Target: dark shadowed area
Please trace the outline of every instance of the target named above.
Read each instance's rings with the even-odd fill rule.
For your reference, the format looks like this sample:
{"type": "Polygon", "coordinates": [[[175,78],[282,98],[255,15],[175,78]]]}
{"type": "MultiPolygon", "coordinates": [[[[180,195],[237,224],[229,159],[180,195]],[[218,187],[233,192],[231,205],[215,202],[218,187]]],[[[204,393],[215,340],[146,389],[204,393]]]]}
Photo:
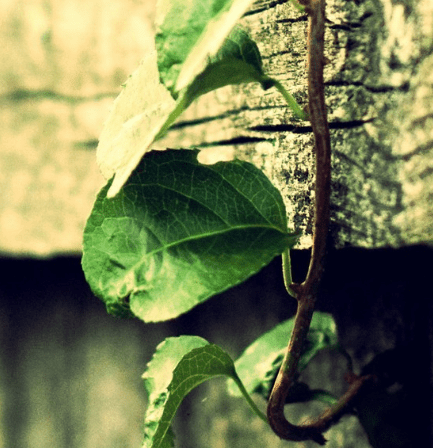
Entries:
{"type": "MultiPolygon", "coordinates": [[[[254,338],[295,313],[295,300],[285,295],[278,259],[247,282],[211,300],[176,320],[161,324],[144,324],[136,319],[122,320],[108,316],[102,302],[92,296],[83,277],[79,257],[62,257],[44,260],[3,258],[0,262],[2,277],[0,288],[0,446],[17,448],[56,447],[129,448],[141,446],[141,431],[146,399],[140,377],[157,344],[167,336],[182,334],[196,334],[222,346],[235,358],[254,338]]],[[[429,446],[431,414],[431,392],[432,296],[429,286],[433,250],[419,246],[396,250],[370,250],[348,249],[330,253],[322,290],[317,309],[332,313],[337,321],[341,342],[353,357],[357,373],[374,359],[368,368],[387,377],[388,387],[365,394],[359,404],[359,414],[374,446],[404,447],[429,446]]],[[[224,395],[224,381],[217,379],[199,387],[182,406],[175,426],[178,446],[183,448],[269,446],[314,446],[309,444],[300,445],[279,441],[249,410],[241,401],[224,395]]],[[[340,354],[324,352],[317,357],[302,376],[312,387],[323,388],[340,395],[344,390],[345,363],[340,354]]],[[[369,447],[368,439],[357,418],[351,415],[327,433],[330,447],[369,447]]],[[[294,251],[295,277],[302,278],[308,262],[308,251],[294,251]]],[[[287,413],[295,421],[306,412],[317,412],[321,407],[302,404],[288,407],[287,413]]],[[[265,403],[258,398],[257,403],[264,409],[265,403]]]]}

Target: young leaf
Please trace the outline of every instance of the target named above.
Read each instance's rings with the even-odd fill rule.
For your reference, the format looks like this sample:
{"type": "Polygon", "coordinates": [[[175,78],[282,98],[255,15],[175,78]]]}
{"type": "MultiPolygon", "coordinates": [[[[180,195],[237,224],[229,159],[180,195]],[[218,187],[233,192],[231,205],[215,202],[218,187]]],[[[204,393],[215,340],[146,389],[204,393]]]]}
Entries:
{"type": "Polygon", "coordinates": [[[260,82],[265,90],[275,85],[274,81],[263,72],[261,56],[258,47],[245,30],[236,25],[228,37],[224,41],[223,45],[215,55],[208,60],[208,64],[204,70],[192,81],[190,85],[181,92],[179,100],[183,102],[185,108],[201,95],[225,86],[253,82],[260,82]]]}
{"type": "Polygon", "coordinates": [[[83,267],[87,280],[95,294],[105,301],[109,312],[125,314],[128,305],[132,313],[147,322],[171,319],[185,312],[214,295],[243,281],[266,265],[277,255],[296,243],[297,235],[288,233],[284,205],[280,194],[263,173],[252,164],[238,160],[202,166],[197,160],[198,150],[167,150],[148,153],[116,198],[106,198],[110,183],[100,191],[84,232],[83,267]]]}
{"type": "MultiPolygon", "coordinates": [[[[235,363],[236,370],[248,393],[257,392],[267,398],[282,361],[289,337],[293,329],[294,317],[281,323],[268,332],[262,335],[247,348],[235,363]]],[[[336,325],[333,318],[329,313],[315,312],[313,316],[305,346],[298,365],[298,373],[304,370],[313,357],[321,350],[327,348],[334,347],[338,344],[336,325]]],[[[229,391],[234,395],[239,395],[239,391],[232,382],[229,382],[229,391]]]]}
{"type": "Polygon", "coordinates": [[[143,376],[147,393],[149,398],[149,402],[145,417],[144,436],[143,448],[173,447],[173,436],[170,430],[170,425],[179,406],[186,395],[194,388],[205,381],[218,376],[227,376],[238,382],[233,362],[229,355],[216,345],[210,344],[205,340],[196,336],[180,336],[182,337],[168,338],[159,345],[143,376]]]}
{"type": "Polygon", "coordinates": [[[189,86],[208,65],[208,59],[213,57],[218,51],[236,23],[252,3],[252,0],[190,0],[186,5],[184,0],[159,0],[157,4],[156,21],[157,30],[155,41],[158,54],[158,67],[162,81],[175,97],[183,89],[189,86]]]}
{"type": "Polygon", "coordinates": [[[144,443],[143,448],[152,447],[170,447],[174,446],[173,439],[173,434],[170,427],[171,421],[180,403],[173,409],[173,397],[169,403],[172,406],[167,406],[173,413],[165,425],[161,425],[161,420],[165,412],[167,413],[166,406],[169,397],[169,389],[174,377],[174,371],[184,356],[192,350],[198,348],[208,345],[207,341],[199,337],[189,336],[182,336],[178,338],[168,338],[160,344],[158,346],[152,359],[148,364],[146,371],[143,375],[144,384],[149,400],[145,416],[144,435],[144,443]]]}

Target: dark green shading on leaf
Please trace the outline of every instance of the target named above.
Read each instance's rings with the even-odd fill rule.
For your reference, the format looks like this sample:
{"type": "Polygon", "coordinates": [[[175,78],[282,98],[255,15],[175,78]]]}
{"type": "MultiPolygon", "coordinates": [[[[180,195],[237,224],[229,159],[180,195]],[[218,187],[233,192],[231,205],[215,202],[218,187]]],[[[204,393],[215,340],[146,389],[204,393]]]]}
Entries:
{"type": "Polygon", "coordinates": [[[161,81],[176,98],[178,92],[190,84],[207,65],[209,57],[214,57],[237,21],[246,10],[252,1],[248,0],[190,0],[187,4],[182,0],[158,0],[155,21],[157,28],[155,42],[158,55],[158,67],[161,81]],[[181,70],[184,74],[188,72],[181,87],[176,85],[181,70]]]}
{"type": "Polygon", "coordinates": [[[144,436],[144,443],[142,448],[171,448],[173,444],[173,436],[170,427],[175,414],[184,397],[194,388],[208,379],[220,376],[227,376],[238,382],[238,378],[235,371],[233,362],[229,355],[216,345],[210,344],[205,340],[196,336],[183,336],[174,338],[168,338],[159,345],[143,376],[147,393],[149,398],[149,404],[145,415],[144,436]]]}
{"type": "Polygon", "coordinates": [[[106,198],[110,182],[100,192],[85,228],[82,265],[88,282],[94,293],[105,302],[110,313],[125,315],[129,307],[133,314],[146,321],[161,321],[176,317],[212,296],[245,280],[266,265],[277,255],[296,243],[297,235],[288,232],[284,205],[280,194],[263,173],[252,164],[238,160],[210,165],[203,165],[198,162],[196,150],[151,151],[147,154],[116,197],[106,198]]]}
{"type": "Polygon", "coordinates": [[[279,81],[264,74],[260,52],[256,44],[245,30],[233,23],[233,29],[224,27],[214,27],[219,19],[223,23],[228,14],[227,9],[231,3],[246,3],[241,1],[225,1],[200,0],[192,1],[188,8],[171,1],[167,5],[165,0],[160,0],[158,9],[157,22],[159,26],[155,39],[158,57],[158,66],[161,82],[166,86],[177,101],[176,109],[172,118],[176,118],[199,96],[227,85],[233,85],[254,82],[260,82],[264,90],[274,87],[278,89],[297,118],[305,120],[307,116],[294,99],[285,89],[279,81]],[[212,22],[215,30],[216,35],[207,35],[208,42],[200,40],[209,29],[205,28],[212,22]],[[201,44],[203,52],[199,52],[203,61],[197,62],[191,55],[201,44]],[[181,88],[176,84],[180,71],[192,73],[184,77],[188,81],[181,81],[181,88]],[[195,65],[201,69],[190,69],[189,65],[195,65]],[[223,41],[217,38],[222,33],[223,41]],[[194,22],[194,27],[190,26],[189,21],[194,22]],[[186,20],[179,20],[183,15],[186,20]]]}
{"type": "Polygon", "coordinates": [[[263,72],[261,56],[258,48],[256,44],[251,38],[248,33],[239,26],[235,26],[228,37],[224,41],[223,45],[213,57],[209,58],[207,66],[192,82],[187,88],[183,90],[179,98],[179,102],[182,102],[184,109],[201,95],[225,86],[253,82],[257,82],[261,83],[264,89],[270,88],[274,85],[274,81],[263,72]]]}
{"type": "MultiPolygon", "coordinates": [[[[278,371],[280,367],[288,341],[293,329],[294,317],[281,323],[268,332],[261,336],[249,346],[235,363],[236,370],[248,393],[257,392],[267,399],[278,371]]],[[[298,365],[298,373],[304,370],[313,357],[322,349],[334,347],[338,344],[336,324],[330,313],[315,312],[313,316],[305,346],[298,365]]],[[[319,391],[308,391],[297,382],[298,391],[293,390],[294,394],[299,393],[293,397],[293,401],[305,401],[307,396],[313,399],[321,397],[319,391]]],[[[229,382],[229,390],[234,395],[239,395],[239,391],[232,382],[229,382]]],[[[327,399],[331,398],[322,396],[327,399]]]]}

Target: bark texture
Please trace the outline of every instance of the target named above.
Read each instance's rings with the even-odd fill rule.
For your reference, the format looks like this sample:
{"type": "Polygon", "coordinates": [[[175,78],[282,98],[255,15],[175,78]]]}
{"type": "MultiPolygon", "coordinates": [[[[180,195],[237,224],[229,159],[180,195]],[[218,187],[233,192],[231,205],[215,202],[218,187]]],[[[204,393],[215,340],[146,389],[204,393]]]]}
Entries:
{"type": "MultiPolygon", "coordinates": [[[[333,247],[357,246],[366,247],[399,246],[433,240],[433,207],[431,199],[433,191],[432,163],[433,157],[433,63],[432,4],[428,1],[348,1],[330,0],[327,7],[326,51],[329,62],[325,72],[326,94],[333,152],[331,237],[333,247]]],[[[312,132],[308,122],[297,122],[276,91],[263,92],[257,84],[239,87],[230,87],[207,95],[190,108],[165,141],[165,145],[206,147],[253,161],[264,170],[284,194],[290,226],[305,232],[300,247],[310,246],[313,191],[312,132]]],[[[302,16],[287,2],[257,2],[243,21],[259,45],[267,71],[284,83],[302,105],[306,104],[305,48],[306,16],[302,16]]]]}

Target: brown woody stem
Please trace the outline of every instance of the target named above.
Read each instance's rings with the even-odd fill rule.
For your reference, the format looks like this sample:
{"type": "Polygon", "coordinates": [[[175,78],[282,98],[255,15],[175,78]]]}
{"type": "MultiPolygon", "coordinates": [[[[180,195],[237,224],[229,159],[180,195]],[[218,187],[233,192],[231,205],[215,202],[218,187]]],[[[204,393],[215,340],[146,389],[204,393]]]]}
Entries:
{"type": "Polygon", "coordinates": [[[308,78],[309,112],[315,143],[316,165],[315,200],[315,211],[312,252],[307,276],[303,283],[289,285],[289,290],[295,293],[298,303],[293,332],[287,348],[286,353],[268,402],[267,414],[270,425],[276,434],[284,439],[295,441],[313,440],[321,445],[325,444],[325,439],[322,434],[343,415],[350,403],[361,387],[371,377],[357,378],[353,380],[348,390],[337,403],[314,421],[299,425],[293,425],[285,419],[284,410],[286,396],[296,374],[298,363],[314,310],[317,293],[323,272],[329,221],[331,154],[329,133],[324,95],[323,72],[324,60],[325,0],[298,0],[309,15],[308,48],[308,78]]]}

